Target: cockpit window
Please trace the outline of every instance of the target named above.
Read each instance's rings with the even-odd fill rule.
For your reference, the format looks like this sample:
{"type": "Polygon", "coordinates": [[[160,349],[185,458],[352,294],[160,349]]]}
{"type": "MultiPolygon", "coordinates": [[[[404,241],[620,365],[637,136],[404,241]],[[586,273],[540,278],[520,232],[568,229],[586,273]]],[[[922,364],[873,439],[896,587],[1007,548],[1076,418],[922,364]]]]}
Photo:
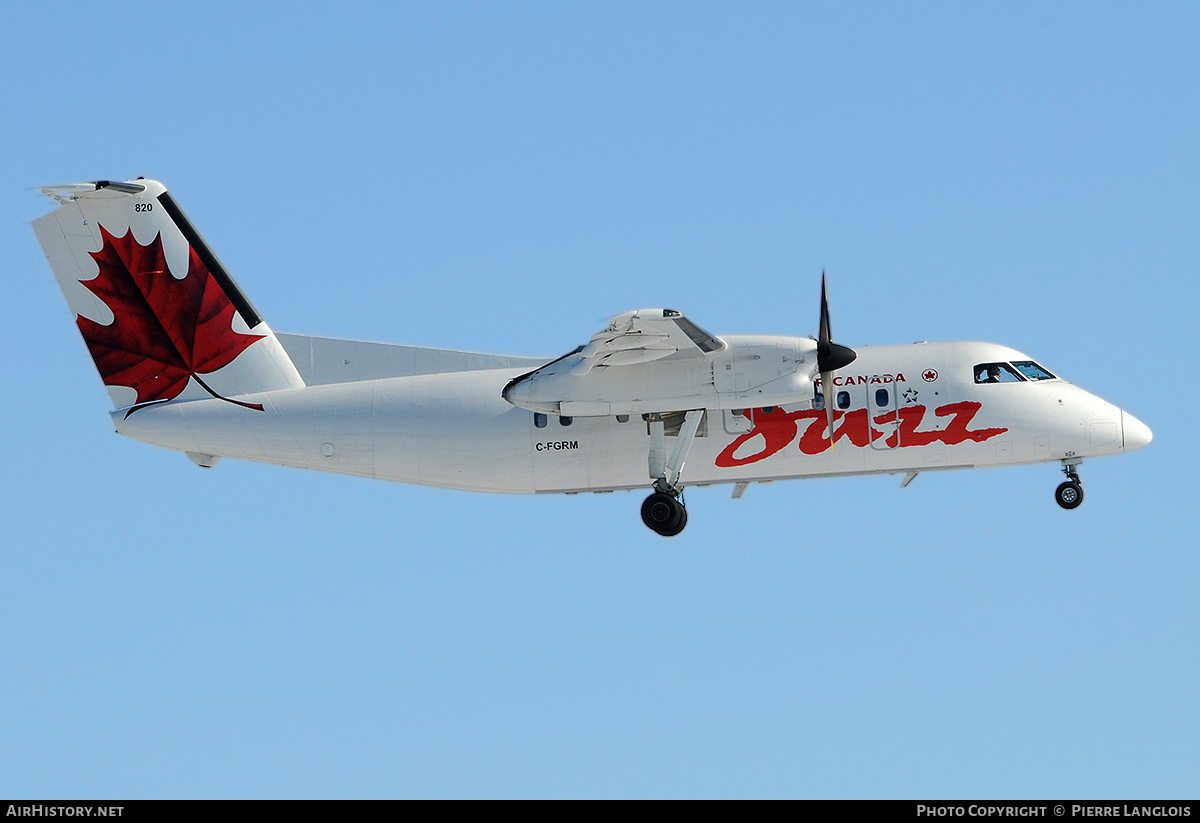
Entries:
{"type": "Polygon", "coordinates": [[[974,382],[978,384],[985,383],[1005,383],[1024,382],[1025,378],[1020,375],[1009,363],[986,363],[974,366],[974,382]]]}
{"type": "Polygon", "coordinates": [[[1028,379],[1032,381],[1051,379],[1056,379],[1054,375],[1032,361],[1014,361],[1012,365],[1023,375],[1028,379]]]}

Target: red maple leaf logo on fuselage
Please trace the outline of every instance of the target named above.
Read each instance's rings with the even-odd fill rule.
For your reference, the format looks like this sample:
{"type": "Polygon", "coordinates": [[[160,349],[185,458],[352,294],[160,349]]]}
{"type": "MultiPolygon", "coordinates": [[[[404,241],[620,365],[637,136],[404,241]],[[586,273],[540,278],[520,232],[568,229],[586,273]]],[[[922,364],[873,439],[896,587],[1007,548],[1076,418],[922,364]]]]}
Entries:
{"type": "Polygon", "coordinates": [[[222,398],[198,377],[222,369],[262,336],[233,331],[234,306],[190,245],[188,272],[181,280],[172,275],[166,261],[160,234],[147,245],[138,244],[131,229],[118,239],[102,226],[103,248],[90,254],[100,268],[98,277],[82,283],[114,313],[114,321],[105,326],[79,315],[77,323],[105,384],[133,388],[138,398],[127,414],[148,404],[171,400],[181,394],[192,376],[212,396],[261,411],[263,406],[222,398]]]}

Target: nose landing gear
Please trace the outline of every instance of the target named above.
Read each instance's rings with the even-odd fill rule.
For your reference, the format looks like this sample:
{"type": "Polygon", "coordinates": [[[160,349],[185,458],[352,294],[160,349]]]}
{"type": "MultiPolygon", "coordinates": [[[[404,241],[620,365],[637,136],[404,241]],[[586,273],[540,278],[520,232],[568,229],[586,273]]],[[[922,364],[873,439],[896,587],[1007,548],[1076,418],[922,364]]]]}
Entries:
{"type": "Polygon", "coordinates": [[[1082,485],[1075,467],[1082,461],[1078,459],[1063,461],[1063,470],[1068,479],[1058,486],[1055,493],[1055,499],[1059,506],[1068,510],[1076,508],[1082,503],[1084,495],[1082,485]]]}

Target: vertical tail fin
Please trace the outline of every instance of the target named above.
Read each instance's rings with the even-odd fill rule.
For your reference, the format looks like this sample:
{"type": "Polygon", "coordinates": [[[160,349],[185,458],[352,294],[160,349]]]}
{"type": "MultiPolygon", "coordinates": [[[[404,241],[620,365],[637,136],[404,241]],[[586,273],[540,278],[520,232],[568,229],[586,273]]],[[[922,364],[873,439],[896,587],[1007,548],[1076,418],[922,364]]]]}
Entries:
{"type": "Polygon", "coordinates": [[[161,184],[147,179],[121,183],[99,182],[42,189],[62,206],[32,224],[116,408],[134,410],[148,404],[213,396],[257,410],[262,405],[233,398],[305,384],[279,342],[161,184]]]}

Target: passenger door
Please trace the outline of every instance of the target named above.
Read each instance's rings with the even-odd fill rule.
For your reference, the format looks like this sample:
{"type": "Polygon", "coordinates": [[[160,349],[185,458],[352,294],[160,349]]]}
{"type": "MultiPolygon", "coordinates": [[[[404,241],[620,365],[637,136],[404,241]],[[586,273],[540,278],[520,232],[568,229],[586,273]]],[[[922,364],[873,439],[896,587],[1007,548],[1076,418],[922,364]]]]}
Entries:
{"type": "Polygon", "coordinates": [[[879,375],[884,379],[890,381],[879,384],[874,384],[868,387],[867,400],[870,422],[869,431],[871,448],[883,451],[891,450],[899,446],[899,407],[897,387],[892,375],[879,375]],[[884,422],[875,422],[882,418],[884,422]]]}

